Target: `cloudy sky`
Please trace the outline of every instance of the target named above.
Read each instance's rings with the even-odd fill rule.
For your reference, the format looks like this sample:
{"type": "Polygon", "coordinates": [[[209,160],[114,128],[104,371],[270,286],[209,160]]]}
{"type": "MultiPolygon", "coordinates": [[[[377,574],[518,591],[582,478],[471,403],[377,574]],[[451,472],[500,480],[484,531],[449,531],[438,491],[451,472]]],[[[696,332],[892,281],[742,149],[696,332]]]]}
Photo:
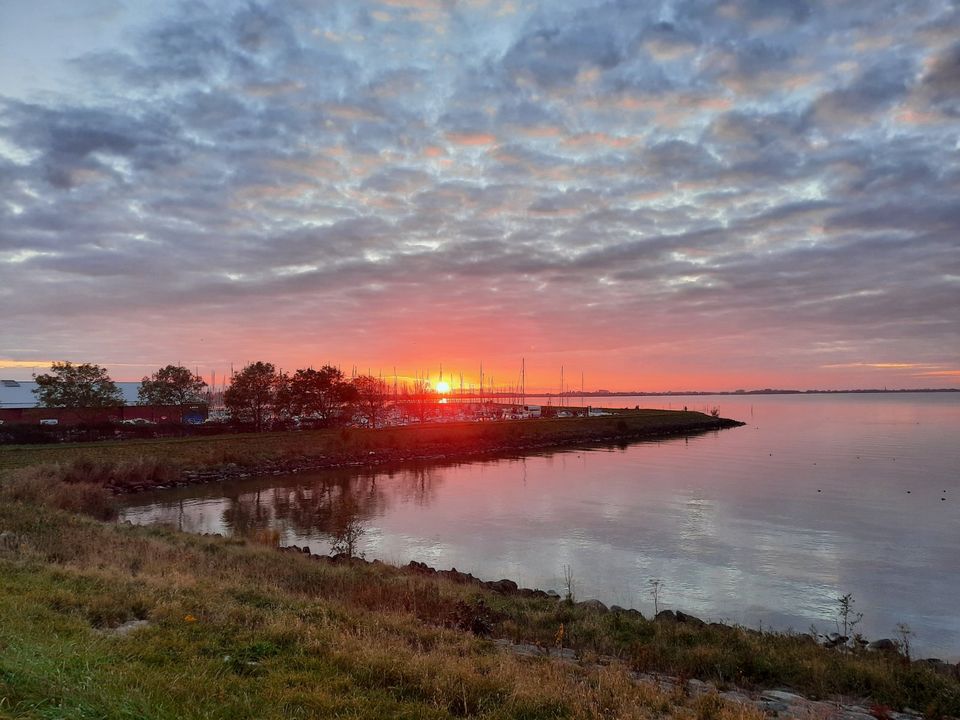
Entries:
{"type": "Polygon", "coordinates": [[[685,0],[655,2],[586,0],[301,0],[175,4],[127,0],[1,0],[0,5],[0,375],[24,378],[54,358],[107,365],[115,379],[135,379],[161,365],[180,361],[207,374],[260,358],[290,369],[329,361],[388,374],[452,368],[474,382],[480,360],[499,384],[513,381],[525,356],[530,386],[557,387],[562,364],[573,385],[617,389],[734,389],[742,387],[957,387],[960,381],[960,5],[956,0],[685,0]]]}

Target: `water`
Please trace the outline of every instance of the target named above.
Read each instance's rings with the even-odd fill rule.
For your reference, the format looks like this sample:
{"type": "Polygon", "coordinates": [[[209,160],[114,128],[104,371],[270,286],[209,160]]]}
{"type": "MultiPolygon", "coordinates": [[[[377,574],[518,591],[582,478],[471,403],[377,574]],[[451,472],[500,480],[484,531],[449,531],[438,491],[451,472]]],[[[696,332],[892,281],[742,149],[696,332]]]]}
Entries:
{"type": "Polygon", "coordinates": [[[650,580],[661,579],[660,604],[712,619],[765,628],[836,631],[837,597],[852,592],[867,637],[894,637],[899,622],[910,626],[916,651],[950,660],[960,659],[960,429],[960,394],[913,394],[891,395],[743,396],[603,399],[606,406],[708,409],[718,405],[723,416],[744,420],[748,426],[694,437],[468,463],[412,465],[375,472],[337,471],[156,492],[130,497],[123,517],[136,523],[163,521],[193,532],[243,533],[266,526],[279,530],[283,544],[309,545],[314,552],[327,553],[334,535],[356,522],[364,529],[357,548],[368,557],[401,564],[413,559],[441,568],[455,567],[486,579],[513,578],[522,585],[564,592],[564,568],[572,569],[575,596],[652,611],[650,580]]]}

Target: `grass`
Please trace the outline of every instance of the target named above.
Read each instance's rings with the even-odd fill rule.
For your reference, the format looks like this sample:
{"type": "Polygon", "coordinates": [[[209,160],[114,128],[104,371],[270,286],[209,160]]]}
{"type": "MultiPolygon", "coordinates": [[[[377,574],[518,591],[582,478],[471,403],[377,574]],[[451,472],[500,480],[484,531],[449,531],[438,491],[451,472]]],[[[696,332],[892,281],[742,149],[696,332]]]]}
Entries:
{"type": "MultiPolygon", "coordinates": [[[[371,459],[370,453],[407,458],[444,455],[466,455],[499,450],[521,449],[531,446],[563,445],[615,438],[630,438],[699,431],[720,426],[720,421],[698,412],[659,410],[639,410],[592,418],[566,418],[480,423],[457,423],[417,425],[374,430],[338,429],[290,432],[231,434],[191,438],[174,438],[46,445],[0,445],[0,474],[15,469],[45,464],[65,465],[81,461],[97,471],[92,475],[103,477],[103,464],[131,468],[139,464],[148,482],[174,474],[185,468],[206,468],[232,464],[254,468],[269,463],[322,462],[332,464],[371,459]]],[[[121,474],[120,481],[129,481],[130,477],[121,474]]]]}
{"type": "MultiPolygon", "coordinates": [[[[624,667],[523,660],[472,634],[443,626],[458,603],[473,603],[477,590],[440,580],[417,578],[383,566],[336,566],[241,541],[190,536],[162,529],[111,525],[55,510],[8,502],[0,506],[0,528],[18,535],[18,546],[0,553],[0,716],[12,718],[438,718],[461,717],[495,718],[698,717],[703,702],[635,683],[624,667]],[[112,629],[135,618],[149,623],[126,635],[112,629]]],[[[721,702],[710,713],[717,720],[761,720],[760,712],[721,702]]]]}
{"type": "Polygon", "coordinates": [[[62,446],[7,447],[0,455],[0,627],[0,718],[236,718],[313,717],[646,718],[666,716],[694,720],[760,720],[760,713],[712,698],[693,698],[635,683],[632,672],[658,672],[713,681],[720,687],[789,687],[812,697],[855,696],[883,706],[921,708],[931,717],[960,714],[960,682],[892,654],[830,652],[802,635],[763,633],[736,628],[650,621],[636,614],[608,613],[555,600],[502,595],[437,576],[416,575],[378,563],[335,564],[272,548],[275,538],[252,540],[192,536],[161,527],[144,528],[111,523],[115,501],[106,488],[149,480],[162,484],[183,468],[235,463],[251,466],[284,458],[360,458],[397,449],[419,454],[468,452],[505,446],[519,448],[635,434],[692,430],[706,415],[650,411],[603,418],[475,425],[439,425],[374,431],[328,431],[62,446]],[[559,636],[587,662],[579,664],[516,657],[469,631],[472,627],[515,642],[554,647],[559,636]],[[147,620],[147,625],[124,635],[114,629],[132,620],[147,620]]]}
{"type": "Polygon", "coordinates": [[[712,680],[720,685],[789,686],[813,696],[857,695],[887,706],[927,708],[931,717],[960,711],[960,683],[893,656],[830,652],[799,636],[758,633],[739,629],[648,621],[636,615],[604,613],[554,600],[506,596],[438,577],[415,575],[378,563],[335,564],[239,539],[194,536],[159,527],[136,527],[105,522],[7,496],[0,498],[0,531],[10,533],[0,551],[0,718],[243,718],[318,717],[643,718],[658,717],[760,720],[759,712],[718,701],[691,698],[633,682],[631,671],[654,671],[712,680]],[[588,662],[577,664],[516,657],[464,629],[477,614],[488,620],[493,636],[552,648],[562,623],[565,647],[574,647],[588,662]],[[112,629],[138,618],[149,623],[125,636],[112,629]],[[601,656],[620,658],[620,663],[589,662],[601,656]]]}

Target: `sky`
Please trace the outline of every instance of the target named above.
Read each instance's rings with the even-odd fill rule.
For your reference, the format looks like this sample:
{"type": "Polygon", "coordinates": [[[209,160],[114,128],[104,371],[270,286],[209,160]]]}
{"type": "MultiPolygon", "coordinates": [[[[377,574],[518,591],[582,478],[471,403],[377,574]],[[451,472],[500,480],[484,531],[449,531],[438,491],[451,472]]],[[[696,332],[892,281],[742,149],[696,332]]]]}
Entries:
{"type": "Polygon", "coordinates": [[[451,372],[475,384],[480,363],[497,385],[516,382],[525,358],[528,389],[559,390],[561,367],[572,389],[657,390],[765,388],[960,387],[960,3],[955,0],[685,0],[654,2],[618,0],[285,0],[281,2],[156,3],[137,0],[0,0],[0,376],[25,379],[54,360],[99,363],[117,380],[135,380],[167,363],[183,363],[206,376],[261,359],[286,369],[330,363],[382,375],[451,372]]]}

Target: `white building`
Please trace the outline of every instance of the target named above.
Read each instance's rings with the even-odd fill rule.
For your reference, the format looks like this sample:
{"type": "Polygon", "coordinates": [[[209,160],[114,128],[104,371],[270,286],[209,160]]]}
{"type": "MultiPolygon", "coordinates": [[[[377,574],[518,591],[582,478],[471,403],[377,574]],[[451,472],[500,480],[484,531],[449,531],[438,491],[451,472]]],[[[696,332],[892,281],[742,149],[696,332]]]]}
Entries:
{"type": "MultiPolygon", "coordinates": [[[[32,391],[37,387],[37,383],[33,381],[0,380],[0,408],[31,408],[37,406],[37,397],[32,391]]],[[[132,405],[137,403],[140,382],[116,382],[117,386],[124,398],[125,404],[132,405]]]]}

